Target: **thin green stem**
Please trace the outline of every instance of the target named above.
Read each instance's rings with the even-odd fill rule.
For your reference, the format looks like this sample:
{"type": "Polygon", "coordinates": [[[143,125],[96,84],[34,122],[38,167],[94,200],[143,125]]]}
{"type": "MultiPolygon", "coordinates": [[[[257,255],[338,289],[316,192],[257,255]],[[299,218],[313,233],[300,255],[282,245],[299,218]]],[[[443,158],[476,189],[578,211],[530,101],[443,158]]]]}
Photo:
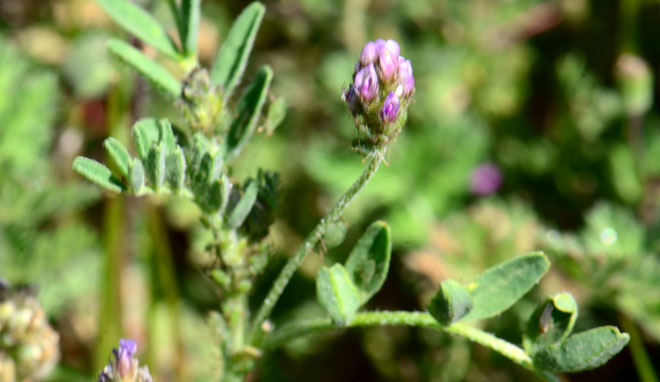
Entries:
{"type": "Polygon", "coordinates": [[[656,374],[649,356],[646,350],[639,330],[636,324],[626,316],[621,315],[620,320],[623,330],[630,335],[630,341],[629,348],[640,380],[646,382],[657,382],[658,378],[656,374]]]}
{"type": "Polygon", "coordinates": [[[288,261],[278,276],[267,295],[254,320],[250,332],[249,339],[249,343],[254,344],[258,337],[261,325],[269,316],[292,276],[308,254],[313,250],[316,245],[323,236],[331,224],[339,219],[343,211],[369,181],[376,172],[387,150],[387,146],[382,146],[377,150],[368,155],[366,160],[366,164],[362,174],[342,196],[330,210],[325,217],[321,219],[296,252],[288,261]]]}
{"type": "MultiPolygon", "coordinates": [[[[455,323],[447,327],[441,325],[429,314],[425,312],[387,311],[357,313],[347,327],[372,326],[387,326],[396,325],[425,327],[444,331],[461,336],[495,351],[510,359],[516,363],[530,370],[534,370],[532,361],[522,348],[475,327],[460,323],[455,323]]],[[[331,319],[326,318],[297,322],[282,328],[268,337],[264,343],[264,349],[273,348],[298,337],[313,333],[343,328],[332,323],[331,319]]]]}

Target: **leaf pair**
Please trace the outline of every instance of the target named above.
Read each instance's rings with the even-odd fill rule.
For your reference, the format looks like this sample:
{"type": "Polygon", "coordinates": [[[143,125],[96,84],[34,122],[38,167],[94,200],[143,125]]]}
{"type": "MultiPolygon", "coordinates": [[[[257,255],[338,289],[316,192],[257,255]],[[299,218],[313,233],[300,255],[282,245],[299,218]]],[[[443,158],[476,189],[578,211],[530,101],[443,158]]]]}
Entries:
{"type": "Polygon", "coordinates": [[[577,305],[572,295],[564,292],[551,297],[538,306],[529,319],[523,335],[523,346],[534,362],[534,366],[540,369],[555,372],[576,372],[594,368],[603,364],[622,349],[629,341],[628,334],[619,332],[617,328],[610,326],[599,327],[571,335],[578,313],[577,305]]]}
{"type": "Polygon", "coordinates": [[[466,287],[453,280],[444,280],[439,290],[428,306],[429,311],[439,323],[447,326],[460,320],[478,320],[492,317],[508,309],[534,286],[549,269],[549,261],[543,253],[538,252],[516,257],[495,267],[488,269],[466,287]]]}
{"type": "Polygon", "coordinates": [[[335,264],[331,267],[324,267],[320,269],[317,278],[317,297],[322,306],[327,310],[334,322],[343,325],[349,323],[358,309],[366,303],[382,286],[386,278],[391,257],[391,237],[389,225],[381,221],[375,221],[365,232],[351,252],[345,265],[335,264]]]}
{"type": "Polygon", "coordinates": [[[136,195],[140,195],[146,192],[171,191],[178,193],[184,190],[186,162],[182,148],[176,143],[171,124],[166,120],[157,121],[149,118],[137,121],[133,128],[133,136],[138,154],[138,158],[133,158],[123,144],[116,139],[111,137],[104,141],[104,148],[114,164],[116,169],[116,174],[104,165],[88,158],[78,157],[74,160],[73,168],[89,180],[111,191],[118,192],[128,192],[136,195]]]}

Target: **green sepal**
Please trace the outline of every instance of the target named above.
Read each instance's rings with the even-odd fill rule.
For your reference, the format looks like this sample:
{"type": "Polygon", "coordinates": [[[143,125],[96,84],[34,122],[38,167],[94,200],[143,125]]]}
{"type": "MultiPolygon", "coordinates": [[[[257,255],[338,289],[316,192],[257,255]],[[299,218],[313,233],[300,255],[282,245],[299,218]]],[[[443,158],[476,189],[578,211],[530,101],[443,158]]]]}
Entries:
{"type": "Polygon", "coordinates": [[[206,188],[218,180],[222,174],[222,156],[218,153],[212,156],[210,153],[206,152],[202,155],[201,161],[197,167],[197,170],[192,177],[192,188],[194,193],[200,195],[205,192],[206,188]]]}
{"type": "Polygon", "coordinates": [[[139,157],[146,163],[152,144],[159,141],[159,126],[157,120],[153,118],[145,118],[137,121],[133,126],[132,132],[134,141],[139,157]]]}
{"type": "Polygon", "coordinates": [[[221,208],[224,202],[224,193],[222,188],[223,186],[221,180],[216,180],[209,185],[205,186],[203,193],[199,194],[196,200],[198,204],[204,212],[212,214],[218,212],[221,208]]]}
{"type": "Polygon", "coordinates": [[[125,185],[111,171],[111,170],[104,165],[94,160],[79,156],[75,158],[73,165],[73,169],[84,177],[100,186],[112,191],[120,193],[120,192],[125,191],[125,185]]]}
{"type": "Polygon", "coordinates": [[[127,0],[96,0],[116,22],[129,32],[144,42],[152,46],[162,53],[176,60],[181,58],[174,44],[160,24],[147,12],[138,6],[127,0]]]}
{"type": "Polygon", "coordinates": [[[559,343],[568,337],[572,331],[578,315],[578,309],[576,301],[571,294],[564,292],[553,296],[538,306],[529,319],[523,334],[523,346],[528,354],[535,354],[538,350],[554,344],[559,343]]]}
{"type": "Polygon", "coordinates": [[[432,316],[441,324],[445,326],[449,326],[453,323],[458,321],[466,315],[472,310],[473,305],[471,300],[469,291],[461,284],[455,280],[447,279],[442,282],[438,291],[434,297],[430,302],[427,309],[432,316]]]}
{"type": "Polygon", "coordinates": [[[128,173],[128,169],[129,163],[131,159],[130,155],[128,151],[123,144],[113,137],[108,137],[104,142],[104,147],[109,156],[112,158],[120,173],[123,177],[127,177],[128,173]]]}
{"type": "Polygon", "coordinates": [[[157,144],[153,143],[148,155],[146,163],[146,172],[153,188],[157,191],[161,188],[165,180],[166,166],[166,159],[164,153],[164,146],[162,142],[157,144]]]}
{"type": "Polygon", "coordinates": [[[534,367],[559,372],[577,372],[595,368],[603,364],[622,350],[629,341],[629,334],[620,332],[615,326],[603,326],[572,335],[562,342],[539,350],[533,355],[534,367]]]}
{"type": "Polygon", "coordinates": [[[227,37],[219,51],[212,68],[211,75],[212,81],[217,85],[221,85],[224,91],[223,96],[225,101],[229,99],[234,89],[239,82],[246,67],[249,56],[253,47],[254,41],[265,12],[265,6],[258,2],[254,2],[245,8],[232,25],[227,37]]]}
{"type": "Polygon", "coordinates": [[[238,101],[235,111],[236,116],[231,122],[228,134],[224,142],[226,156],[230,159],[236,157],[247,143],[253,134],[264,104],[266,100],[268,91],[273,74],[270,67],[264,66],[258,72],[256,78],[252,81],[238,101]]]}
{"type": "Polygon", "coordinates": [[[258,181],[250,180],[242,197],[228,214],[227,221],[228,226],[232,228],[237,228],[241,226],[250,212],[257,198],[259,187],[258,181]]]}
{"type": "Polygon", "coordinates": [[[142,192],[145,184],[145,173],[144,168],[142,162],[138,159],[132,159],[129,166],[128,177],[129,188],[132,193],[139,196],[142,192]]]}
{"type": "Polygon", "coordinates": [[[538,252],[519,256],[487,270],[467,286],[473,303],[473,309],[464,319],[477,320],[492,317],[506,310],[536,285],[549,268],[550,263],[545,254],[538,252]]]}
{"type": "Polygon", "coordinates": [[[335,264],[331,267],[322,267],[318,272],[316,280],[317,296],[318,301],[327,311],[334,322],[340,325],[344,325],[350,322],[359,308],[360,302],[359,294],[346,269],[340,264],[335,264]]]}
{"type": "Polygon", "coordinates": [[[339,219],[331,223],[330,223],[326,231],[323,236],[324,239],[323,244],[328,248],[333,248],[337,247],[342,244],[345,238],[347,231],[347,225],[343,220],[339,219]]]}
{"type": "Polygon", "coordinates": [[[282,123],[286,116],[286,103],[284,97],[279,97],[270,103],[266,116],[265,131],[266,135],[268,136],[272,135],[275,129],[282,123]]]}
{"type": "Polygon", "coordinates": [[[181,84],[169,71],[155,61],[146,56],[142,52],[131,45],[117,39],[110,39],[108,42],[108,50],[127,64],[135,69],[157,87],[165,91],[167,95],[173,98],[178,98],[181,93],[181,84]]]}
{"type": "Polygon", "coordinates": [[[174,149],[169,152],[166,159],[166,180],[173,191],[181,191],[184,187],[186,166],[185,157],[182,148],[176,145],[174,149]]]}
{"type": "Polygon", "coordinates": [[[203,134],[198,132],[193,137],[192,147],[191,151],[189,167],[188,168],[189,176],[194,179],[194,178],[199,171],[201,166],[202,161],[204,157],[208,152],[206,139],[203,134]]]}
{"type": "Polygon", "coordinates": [[[346,269],[359,294],[359,304],[360,306],[367,302],[374,294],[378,292],[384,283],[388,273],[392,246],[390,228],[384,221],[376,221],[370,225],[352,250],[345,264],[346,269]]]}

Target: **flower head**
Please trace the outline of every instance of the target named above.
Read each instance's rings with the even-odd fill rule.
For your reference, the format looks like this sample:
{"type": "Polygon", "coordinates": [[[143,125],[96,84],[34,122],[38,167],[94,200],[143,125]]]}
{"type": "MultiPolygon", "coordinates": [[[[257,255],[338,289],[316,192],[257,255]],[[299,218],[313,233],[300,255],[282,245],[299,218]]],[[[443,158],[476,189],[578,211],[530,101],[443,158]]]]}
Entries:
{"type": "Polygon", "coordinates": [[[359,96],[364,100],[369,101],[374,99],[378,93],[378,88],[379,86],[377,74],[373,63],[368,64],[370,65],[364,67],[356,73],[354,80],[355,87],[359,96]]]}
{"type": "Polygon", "coordinates": [[[384,102],[383,108],[381,110],[381,119],[386,123],[390,123],[396,120],[398,112],[400,108],[400,100],[398,96],[394,92],[390,92],[386,98],[384,102]]]}
{"type": "Polygon", "coordinates": [[[152,378],[146,366],[139,368],[139,362],[135,357],[137,350],[137,345],[136,341],[129,339],[119,339],[120,346],[112,351],[114,358],[110,360],[99,376],[98,381],[101,382],[152,382],[152,378]]]}
{"type": "Polygon", "coordinates": [[[494,164],[490,162],[487,162],[475,168],[472,173],[470,184],[471,191],[475,194],[482,196],[489,195],[496,192],[502,184],[502,175],[500,169],[494,164]]]}

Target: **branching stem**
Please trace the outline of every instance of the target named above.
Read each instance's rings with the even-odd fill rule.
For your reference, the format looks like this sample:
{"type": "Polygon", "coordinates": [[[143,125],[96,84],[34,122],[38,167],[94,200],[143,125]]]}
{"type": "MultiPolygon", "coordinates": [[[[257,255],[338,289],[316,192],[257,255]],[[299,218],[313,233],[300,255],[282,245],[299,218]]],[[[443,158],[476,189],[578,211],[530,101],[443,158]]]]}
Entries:
{"type": "Polygon", "coordinates": [[[313,250],[316,245],[326,232],[330,225],[339,219],[343,211],[369,181],[376,172],[382,160],[387,149],[387,146],[383,146],[368,155],[366,159],[366,164],[363,173],[341,197],[325,216],[308,235],[297,251],[288,261],[277,277],[253,321],[248,340],[251,345],[258,339],[261,325],[269,316],[292,276],[308,254],[313,250]]]}

